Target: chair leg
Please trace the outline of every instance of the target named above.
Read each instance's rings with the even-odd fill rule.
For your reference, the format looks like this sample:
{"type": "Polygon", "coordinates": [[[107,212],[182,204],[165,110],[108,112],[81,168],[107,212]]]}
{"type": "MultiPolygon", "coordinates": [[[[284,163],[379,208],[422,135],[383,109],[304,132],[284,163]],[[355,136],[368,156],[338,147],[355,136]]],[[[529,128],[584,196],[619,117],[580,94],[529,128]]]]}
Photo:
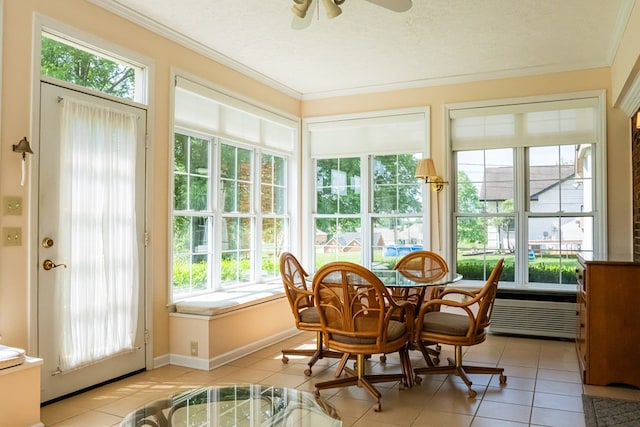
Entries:
{"type": "MultiPolygon", "coordinates": [[[[381,404],[380,402],[381,394],[373,385],[374,383],[394,381],[399,381],[403,390],[407,375],[403,361],[403,373],[391,374],[367,375],[365,372],[365,361],[366,355],[362,354],[357,354],[355,371],[345,366],[343,371],[347,372],[348,376],[344,377],[317,383],[315,385],[315,395],[319,396],[322,389],[353,386],[354,385],[364,388],[377,400],[373,407],[376,412],[381,411],[381,404]]],[[[402,352],[400,356],[403,360],[402,352]]],[[[342,360],[346,362],[346,358],[342,360]]],[[[406,356],[408,360],[408,353],[406,356]]]]}
{"type": "Polygon", "coordinates": [[[308,367],[304,372],[305,376],[310,376],[312,373],[312,366],[319,360],[326,357],[331,358],[342,358],[344,354],[332,351],[324,348],[322,334],[319,330],[316,333],[316,349],[292,349],[282,350],[282,363],[284,364],[288,363],[289,359],[286,355],[303,356],[311,357],[308,363],[308,367]]]}
{"type": "Polygon", "coordinates": [[[473,398],[477,395],[476,391],[472,389],[473,382],[469,379],[467,374],[495,374],[500,375],[500,384],[506,384],[507,378],[504,374],[504,369],[502,368],[493,367],[471,366],[462,364],[462,346],[455,346],[455,360],[449,359],[449,366],[425,367],[413,369],[416,376],[415,380],[418,385],[421,381],[418,376],[420,374],[438,374],[443,373],[454,374],[460,377],[467,386],[469,397],[473,398]]]}

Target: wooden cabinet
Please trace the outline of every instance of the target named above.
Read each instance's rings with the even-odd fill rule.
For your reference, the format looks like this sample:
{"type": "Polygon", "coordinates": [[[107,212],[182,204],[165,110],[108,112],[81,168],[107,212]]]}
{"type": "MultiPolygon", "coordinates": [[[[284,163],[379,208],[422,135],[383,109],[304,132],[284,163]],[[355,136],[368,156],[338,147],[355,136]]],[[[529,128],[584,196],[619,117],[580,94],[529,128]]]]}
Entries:
{"type": "Polygon", "coordinates": [[[640,309],[640,263],[591,260],[579,254],[577,270],[578,289],[577,294],[577,323],[576,348],[582,372],[583,383],[593,385],[625,384],[640,387],[640,309]]]}

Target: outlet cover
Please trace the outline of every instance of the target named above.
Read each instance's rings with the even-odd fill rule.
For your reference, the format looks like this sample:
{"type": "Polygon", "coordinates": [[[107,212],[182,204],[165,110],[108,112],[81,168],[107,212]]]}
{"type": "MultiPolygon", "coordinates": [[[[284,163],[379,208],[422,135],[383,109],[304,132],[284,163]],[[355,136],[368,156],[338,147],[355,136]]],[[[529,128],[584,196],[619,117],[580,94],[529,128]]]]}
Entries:
{"type": "Polygon", "coordinates": [[[190,344],[190,350],[191,356],[198,356],[198,342],[196,341],[191,341],[190,344]]]}
{"type": "Polygon", "coordinates": [[[2,232],[3,246],[22,246],[22,242],[21,227],[3,227],[2,232]]]}
{"type": "Polygon", "coordinates": [[[4,196],[3,199],[3,211],[4,215],[22,215],[22,197],[4,196]]]}

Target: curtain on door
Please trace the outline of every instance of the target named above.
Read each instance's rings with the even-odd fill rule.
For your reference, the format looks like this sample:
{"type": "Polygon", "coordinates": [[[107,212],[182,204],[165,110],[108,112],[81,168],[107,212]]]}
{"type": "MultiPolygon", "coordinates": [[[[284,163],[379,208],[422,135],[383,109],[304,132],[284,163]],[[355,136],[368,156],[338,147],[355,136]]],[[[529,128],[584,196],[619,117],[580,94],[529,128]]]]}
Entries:
{"type": "Polygon", "coordinates": [[[136,119],[135,115],[72,99],[64,99],[60,101],[62,111],[61,118],[59,240],[67,269],[58,268],[57,297],[60,303],[55,305],[60,311],[55,317],[59,323],[58,328],[59,368],[62,372],[90,364],[133,349],[137,322],[139,278],[135,203],[136,119]]]}

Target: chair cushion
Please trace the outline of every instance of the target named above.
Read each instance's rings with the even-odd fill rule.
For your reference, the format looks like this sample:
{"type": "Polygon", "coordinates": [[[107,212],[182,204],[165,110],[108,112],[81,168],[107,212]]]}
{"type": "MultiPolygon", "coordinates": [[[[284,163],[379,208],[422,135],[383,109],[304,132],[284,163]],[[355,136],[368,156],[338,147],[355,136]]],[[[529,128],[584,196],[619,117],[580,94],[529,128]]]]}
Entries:
{"type": "Polygon", "coordinates": [[[300,311],[300,320],[305,323],[315,323],[319,324],[320,323],[320,319],[318,311],[316,307],[310,307],[304,309],[300,311]]]}
{"type": "MultiPolygon", "coordinates": [[[[401,337],[406,333],[407,329],[405,323],[400,321],[390,320],[387,329],[387,341],[393,341],[401,337]]],[[[350,344],[376,344],[376,338],[360,338],[345,336],[343,335],[333,334],[333,339],[339,342],[350,344]]]]}
{"type": "Polygon", "coordinates": [[[467,315],[463,315],[446,312],[427,312],[423,318],[423,331],[428,332],[456,336],[466,336],[469,328],[469,318],[467,315]]]}

